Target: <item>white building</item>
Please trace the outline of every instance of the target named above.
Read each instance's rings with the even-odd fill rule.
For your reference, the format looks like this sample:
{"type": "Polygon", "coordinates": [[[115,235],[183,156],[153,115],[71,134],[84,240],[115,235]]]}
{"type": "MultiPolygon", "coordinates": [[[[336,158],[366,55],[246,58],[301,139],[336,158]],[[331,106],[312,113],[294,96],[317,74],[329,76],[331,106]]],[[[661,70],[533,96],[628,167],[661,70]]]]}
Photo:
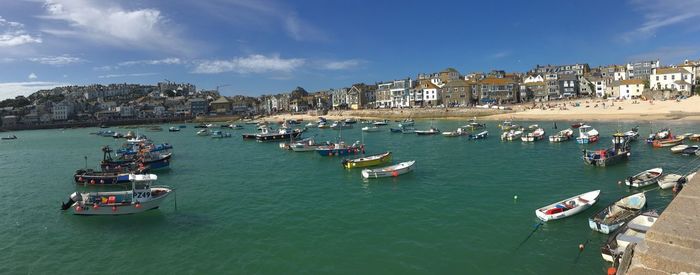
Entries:
{"type": "Polygon", "coordinates": [[[656,90],[672,90],[684,92],[689,92],[692,90],[692,86],[695,82],[696,75],[685,68],[679,67],[671,67],[669,68],[658,68],[653,70],[649,80],[651,89],[656,90]]]}
{"type": "Polygon", "coordinates": [[[611,83],[610,88],[612,96],[618,99],[632,99],[641,97],[644,90],[644,80],[640,79],[629,79],[627,80],[615,81],[611,83]]]}
{"type": "Polygon", "coordinates": [[[56,104],[52,107],[52,119],[55,120],[66,120],[72,115],[73,111],[73,104],[70,103],[66,101],[63,101],[56,104]]]}
{"type": "Polygon", "coordinates": [[[394,80],[390,89],[392,99],[391,104],[392,107],[410,107],[409,92],[413,85],[413,81],[410,77],[406,79],[398,80],[394,80]]]}
{"type": "Polygon", "coordinates": [[[127,118],[134,117],[134,108],[131,106],[122,105],[122,106],[117,107],[116,110],[117,111],[119,112],[120,117],[127,118]]]}
{"type": "Polygon", "coordinates": [[[588,80],[594,85],[594,91],[596,96],[598,97],[602,97],[606,95],[607,85],[608,83],[606,79],[601,77],[592,77],[588,80]]]}
{"type": "Polygon", "coordinates": [[[531,83],[540,82],[544,82],[544,79],[541,74],[540,76],[539,74],[537,75],[530,75],[526,77],[523,81],[523,83],[531,83]]]}

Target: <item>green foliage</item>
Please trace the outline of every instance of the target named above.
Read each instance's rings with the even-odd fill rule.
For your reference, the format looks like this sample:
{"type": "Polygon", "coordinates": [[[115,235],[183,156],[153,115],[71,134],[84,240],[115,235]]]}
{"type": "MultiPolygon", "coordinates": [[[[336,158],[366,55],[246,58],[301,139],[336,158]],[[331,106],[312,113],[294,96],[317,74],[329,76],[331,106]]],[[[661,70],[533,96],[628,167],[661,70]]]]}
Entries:
{"type": "Polygon", "coordinates": [[[12,99],[8,99],[1,101],[0,102],[0,108],[8,107],[12,107],[17,108],[26,106],[31,104],[31,103],[26,97],[22,96],[17,96],[16,98],[12,99]]]}

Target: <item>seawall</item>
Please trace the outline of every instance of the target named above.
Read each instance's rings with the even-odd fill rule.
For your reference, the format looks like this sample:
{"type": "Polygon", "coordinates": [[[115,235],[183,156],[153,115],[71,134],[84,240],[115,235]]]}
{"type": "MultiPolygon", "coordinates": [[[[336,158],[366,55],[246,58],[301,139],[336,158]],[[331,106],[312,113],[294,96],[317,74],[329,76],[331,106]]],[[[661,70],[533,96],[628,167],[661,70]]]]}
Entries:
{"type": "Polygon", "coordinates": [[[375,109],[349,110],[329,111],[328,116],[350,117],[376,119],[404,119],[408,118],[421,119],[459,119],[490,116],[492,115],[513,113],[515,111],[509,110],[486,109],[468,108],[411,108],[397,109],[375,109]]]}

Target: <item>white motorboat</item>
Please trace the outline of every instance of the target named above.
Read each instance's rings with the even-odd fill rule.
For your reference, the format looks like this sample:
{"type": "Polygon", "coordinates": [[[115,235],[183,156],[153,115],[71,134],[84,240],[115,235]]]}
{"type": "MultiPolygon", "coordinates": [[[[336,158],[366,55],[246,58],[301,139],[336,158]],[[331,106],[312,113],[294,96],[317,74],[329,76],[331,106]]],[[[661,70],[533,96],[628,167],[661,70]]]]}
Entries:
{"type": "Polygon", "coordinates": [[[151,182],[157,180],[157,176],[153,174],[130,174],[129,179],[132,184],[131,190],[123,191],[91,192],[75,192],[70,195],[68,202],[62,204],[62,210],[66,210],[77,215],[119,215],[139,213],[149,210],[158,208],[166,197],[175,190],[166,186],[151,186],[151,182]]]}
{"type": "Polygon", "coordinates": [[[377,132],[381,130],[379,127],[375,126],[367,126],[362,128],[361,127],[362,131],[367,132],[377,132]]]}
{"type": "Polygon", "coordinates": [[[446,132],[442,132],[442,135],[448,137],[454,137],[466,135],[469,133],[465,131],[460,127],[459,129],[458,127],[456,131],[446,132]]]}
{"type": "Polygon", "coordinates": [[[638,244],[644,240],[647,232],[653,225],[658,218],[658,213],[652,211],[640,214],[632,219],[613,235],[608,240],[601,248],[601,252],[603,259],[609,262],[615,262],[621,259],[627,246],[631,244],[638,244]]]}
{"type": "Polygon", "coordinates": [[[519,139],[520,139],[523,134],[523,131],[521,130],[507,130],[509,131],[505,132],[501,135],[501,139],[503,140],[512,141],[519,139]]]}
{"type": "Polygon", "coordinates": [[[557,134],[549,136],[549,141],[552,142],[561,142],[569,140],[573,137],[573,130],[569,128],[566,129],[561,131],[560,130],[557,134]]]}
{"type": "Polygon", "coordinates": [[[327,143],[323,143],[319,144],[315,143],[314,139],[310,138],[309,139],[302,141],[297,142],[290,145],[290,149],[295,152],[307,152],[316,151],[316,149],[320,147],[330,145],[327,143]]]}
{"type": "Polygon", "coordinates": [[[427,130],[415,130],[414,133],[416,133],[418,135],[434,135],[440,133],[440,130],[436,128],[432,127],[427,130]]]}
{"type": "Polygon", "coordinates": [[[204,129],[199,130],[196,134],[198,136],[208,136],[212,133],[206,128],[204,129]]]}
{"type": "Polygon", "coordinates": [[[535,211],[537,217],[541,220],[545,222],[552,220],[565,218],[582,212],[590,207],[597,202],[597,200],[600,194],[600,190],[595,190],[572,197],[540,208],[535,211]]]}
{"type": "Polygon", "coordinates": [[[390,177],[396,177],[400,175],[405,174],[414,170],[415,161],[409,161],[403,162],[398,164],[380,168],[374,169],[366,169],[362,170],[362,174],[363,178],[367,179],[371,178],[390,177]]]}
{"type": "Polygon", "coordinates": [[[625,180],[625,185],[638,188],[648,186],[657,183],[658,179],[663,175],[663,168],[652,168],[639,173],[626,179],[625,180]]]}
{"type": "Polygon", "coordinates": [[[672,174],[668,174],[664,175],[658,179],[657,183],[661,189],[668,189],[672,188],[678,183],[685,183],[690,180],[696,175],[696,171],[687,175],[672,174]]]}
{"type": "Polygon", "coordinates": [[[605,234],[609,234],[619,228],[625,223],[640,213],[642,209],[646,204],[646,198],[644,192],[633,194],[622,198],[604,208],[589,218],[589,226],[591,229],[605,234]]]}
{"type": "Polygon", "coordinates": [[[671,152],[675,154],[679,154],[680,153],[684,150],[690,146],[685,144],[680,144],[675,146],[674,146],[670,148],[671,152]]]}
{"type": "Polygon", "coordinates": [[[169,130],[169,132],[179,132],[181,129],[178,127],[170,127],[169,130]]]}
{"type": "Polygon", "coordinates": [[[545,136],[545,130],[541,128],[536,128],[535,130],[525,135],[521,136],[521,140],[525,142],[534,142],[540,140],[542,140],[545,136]]]}
{"type": "Polygon", "coordinates": [[[583,125],[579,127],[579,137],[576,139],[579,144],[584,144],[593,143],[599,140],[599,132],[595,129],[590,126],[586,125],[583,125]]]}

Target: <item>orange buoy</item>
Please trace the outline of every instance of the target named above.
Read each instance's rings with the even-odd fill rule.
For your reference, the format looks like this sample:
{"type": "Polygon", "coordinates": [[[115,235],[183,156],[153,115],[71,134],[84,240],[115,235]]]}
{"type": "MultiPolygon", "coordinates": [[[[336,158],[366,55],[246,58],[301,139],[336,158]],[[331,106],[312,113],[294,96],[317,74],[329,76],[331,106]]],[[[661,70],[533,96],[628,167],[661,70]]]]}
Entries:
{"type": "Polygon", "coordinates": [[[393,177],[397,177],[398,176],[398,172],[397,171],[393,171],[392,174],[393,177]]]}
{"type": "Polygon", "coordinates": [[[116,212],[117,211],[117,207],[115,206],[113,206],[112,209],[113,212],[116,212]]]}
{"type": "Polygon", "coordinates": [[[95,180],[94,179],[90,181],[91,184],[95,184],[95,180]]]}
{"type": "Polygon", "coordinates": [[[82,208],[80,206],[76,206],[75,209],[76,212],[78,212],[82,211],[82,208]]]}
{"type": "Polygon", "coordinates": [[[94,203],[93,206],[94,209],[98,209],[99,207],[100,206],[96,203],[94,203]]]}
{"type": "Polygon", "coordinates": [[[135,206],[135,208],[141,208],[141,204],[140,203],[136,203],[135,206]]]}
{"type": "Polygon", "coordinates": [[[614,267],[609,267],[607,271],[607,274],[610,275],[615,275],[617,273],[617,269],[614,267]]]}

